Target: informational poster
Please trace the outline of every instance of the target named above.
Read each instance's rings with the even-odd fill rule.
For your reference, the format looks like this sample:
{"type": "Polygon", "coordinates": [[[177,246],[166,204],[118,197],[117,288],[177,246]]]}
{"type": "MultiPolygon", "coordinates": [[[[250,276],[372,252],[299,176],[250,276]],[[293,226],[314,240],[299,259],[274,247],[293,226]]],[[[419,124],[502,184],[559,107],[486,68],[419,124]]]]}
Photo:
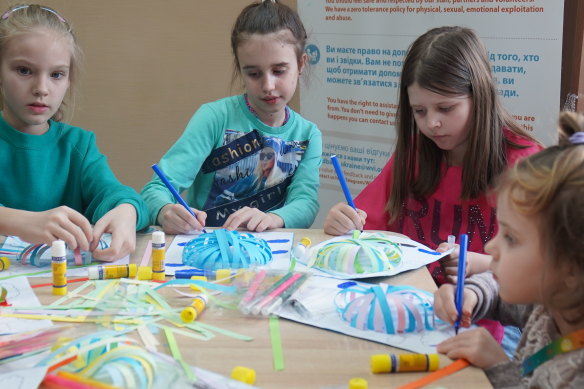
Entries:
{"type": "Polygon", "coordinates": [[[446,25],[458,25],[473,28],[486,45],[499,94],[504,105],[521,125],[531,131],[544,144],[554,144],[556,123],[559,114],[563,19],[563,1],[548,0],[298,0],[298,9],[309,35],[307,50],[311,69],[308,82],[302,85],[300,102],[301,114],[318,125],[323,134],[323,164],[320,172],[321,182],[320,198],[321,210],[313,227],[320,227],[329,208],[344,198],[330,160],[330,155],[338,155],[351,192],[355,196],[379,173],[393,152],[396,135],[395,120],[402,63],[409,46],[416,38],[431,28],[446,25]]]}

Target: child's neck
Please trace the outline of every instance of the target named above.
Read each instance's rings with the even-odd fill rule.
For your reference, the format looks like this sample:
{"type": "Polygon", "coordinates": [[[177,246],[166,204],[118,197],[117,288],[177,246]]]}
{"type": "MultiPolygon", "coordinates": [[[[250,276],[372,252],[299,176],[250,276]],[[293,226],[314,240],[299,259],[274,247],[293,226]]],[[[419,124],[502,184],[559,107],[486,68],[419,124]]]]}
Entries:
{"type": "Polygon", "coordinates": [[[568,323],[559,312],[552,312],[552,317],[560,335],[565,336],[573,332],[584,328],[584,319],[580,319],[577,323],[568,323]]]}

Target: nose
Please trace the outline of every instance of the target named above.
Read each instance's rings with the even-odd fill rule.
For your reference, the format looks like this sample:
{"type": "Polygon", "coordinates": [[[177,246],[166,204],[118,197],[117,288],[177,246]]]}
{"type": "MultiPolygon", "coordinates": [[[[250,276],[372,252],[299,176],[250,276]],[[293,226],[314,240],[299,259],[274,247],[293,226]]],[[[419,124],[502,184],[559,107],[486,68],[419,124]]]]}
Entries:
{"type": "Polygon", "coordinates": [[[438,114],[428,114],[427,117],[427,124],[430,129],[437,129],[441,127],[441,120],[438,114]]]}
{"type": "Polygon", "coordinates": [[[48,93],[48,81],[45,76],[39,75],[40,76],[36,77],[35,82],[33,85],[33,95],[38,96],[46,96],[48,93]]]}
{"type": "Polygon", "coordinates": [[[269,74],[268,74],[263,78],[262,83],[262,91],[267,94],[273,91],[274,90],[275,82],[274,77],[273,77],[269,74]]]}

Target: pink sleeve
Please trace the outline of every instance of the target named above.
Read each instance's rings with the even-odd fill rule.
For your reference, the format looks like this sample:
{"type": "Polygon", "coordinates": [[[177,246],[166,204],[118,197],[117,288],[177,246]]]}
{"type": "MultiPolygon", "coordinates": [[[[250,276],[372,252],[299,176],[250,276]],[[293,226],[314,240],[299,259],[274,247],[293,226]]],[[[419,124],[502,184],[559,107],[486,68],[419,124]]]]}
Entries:
{"type": "Polygon", "coordinates": [[[368,185],[360,193],[354,200],[355,206],[367,213],[366,223],[364,227],[368,230],[388,230],[388,223],[389,215],[385,209],[389,196],[393,165],[393,156],[392,156],[379,175],[368,185]]]}

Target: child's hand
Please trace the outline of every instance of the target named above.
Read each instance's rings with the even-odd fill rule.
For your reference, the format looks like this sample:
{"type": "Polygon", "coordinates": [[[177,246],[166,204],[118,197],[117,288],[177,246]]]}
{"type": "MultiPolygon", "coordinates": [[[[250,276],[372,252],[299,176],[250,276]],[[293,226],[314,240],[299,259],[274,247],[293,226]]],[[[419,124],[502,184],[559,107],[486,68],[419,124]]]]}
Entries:
{"type": "MultiPolygon", "coordinates": [[[[458,318],[458,312],[455,303],[455,293],[456,287],[451,284],[443,284],[434,294],[434,310],[437,316],[443,320],[451,324],[454,324],[458,318]]],[[[463,327],[470,327],[471,323],[472,313],[477,303],[478,299],[477,295],[468,288],[464,288],[463,293],[463,299],[462,316],[460,324],[463,327]]]]}
{"type": "Polygon", "coordinates": [[[455,336],[448,339],[437,345],[437,351],[447,356],[452,359],[457,359],[462,358],[467,360],[473,365],[483,369],[489,368],[499,363],[510,361],[502,348],[492,336],[485,328],[478,328],[462,332],[455,336]]]}
{"type": "Polygon", "coordinates": [[[183,234],[195,231],[200,231],[204,228],[207,215],[205,212],[193,209],[196,215],[196,218],[192,215],[180,204],[171,204],[169,203],[160,210],[158,217],[158,222],[165,232],[169,234],[183,234]]]}
{"type": "Polygon", "coordinates": [[[284,226],[284,220],[279,216],[272,213],[265,213],[256,208],[244,207],[229,216],[222,227],[229,230],[234,230],[243,225],[247,230],[261,232],[270,229],[280,228],[284,226]]]}
{"type": "Polygon", "coordinates": [[[359,209],[355,210],[346,203],[340,202],[333,206],[328,213],[324,223],[324,232],[330,235],[343,235],[348,233],[353,230],[362,230],[368,215],[363,211],[359,209]]]}
{"type": "MultiPolygon", "coordinates": [[[[465,277],[483,272],[488,270],[492,258],[490,255],[486,255],[468,251],[467,256],[466,272],[465,277]]],[[[456,244],[452,253],[447,256],[442,258],[439,262],[443,272],[445,275],[448,282],[455,284],[457,281],[459,257],[459,245],[456,244]]],[[[435,251],[444,252],[449,249],[448,243],[442,242],[435,251]]]]}
{"type": "Polygon", "coordinates": [[[80,213],[66,206],[61,206],[50,210],[41,212],[18,211],[18,220],[23,222],[15,226],[14,235],[18,236],[23,240],[30,243],[37,244],[42,243],[50,245],[56,240],[60,239],[64,241],[71,250],[78,248],[82,250],[89,250],[92,237],[92,228],[90,222],[80,213]]]}
{"type": "Polygon", "coordinates": [[[135,250],[136,242],[136,220],[137,218],[136,211],[133,205],[125,203],[119,205],[105,214],[102,218],[98,220],[94,227],[93,234],[93,241],[91,247],[92,254],[94,258],[104,261],[112,261],[123,257],[130,254],[135,250]],[[103,233],[112,233],[112,239],[110,247],[106,249],[96,249],[103,233]]]}

